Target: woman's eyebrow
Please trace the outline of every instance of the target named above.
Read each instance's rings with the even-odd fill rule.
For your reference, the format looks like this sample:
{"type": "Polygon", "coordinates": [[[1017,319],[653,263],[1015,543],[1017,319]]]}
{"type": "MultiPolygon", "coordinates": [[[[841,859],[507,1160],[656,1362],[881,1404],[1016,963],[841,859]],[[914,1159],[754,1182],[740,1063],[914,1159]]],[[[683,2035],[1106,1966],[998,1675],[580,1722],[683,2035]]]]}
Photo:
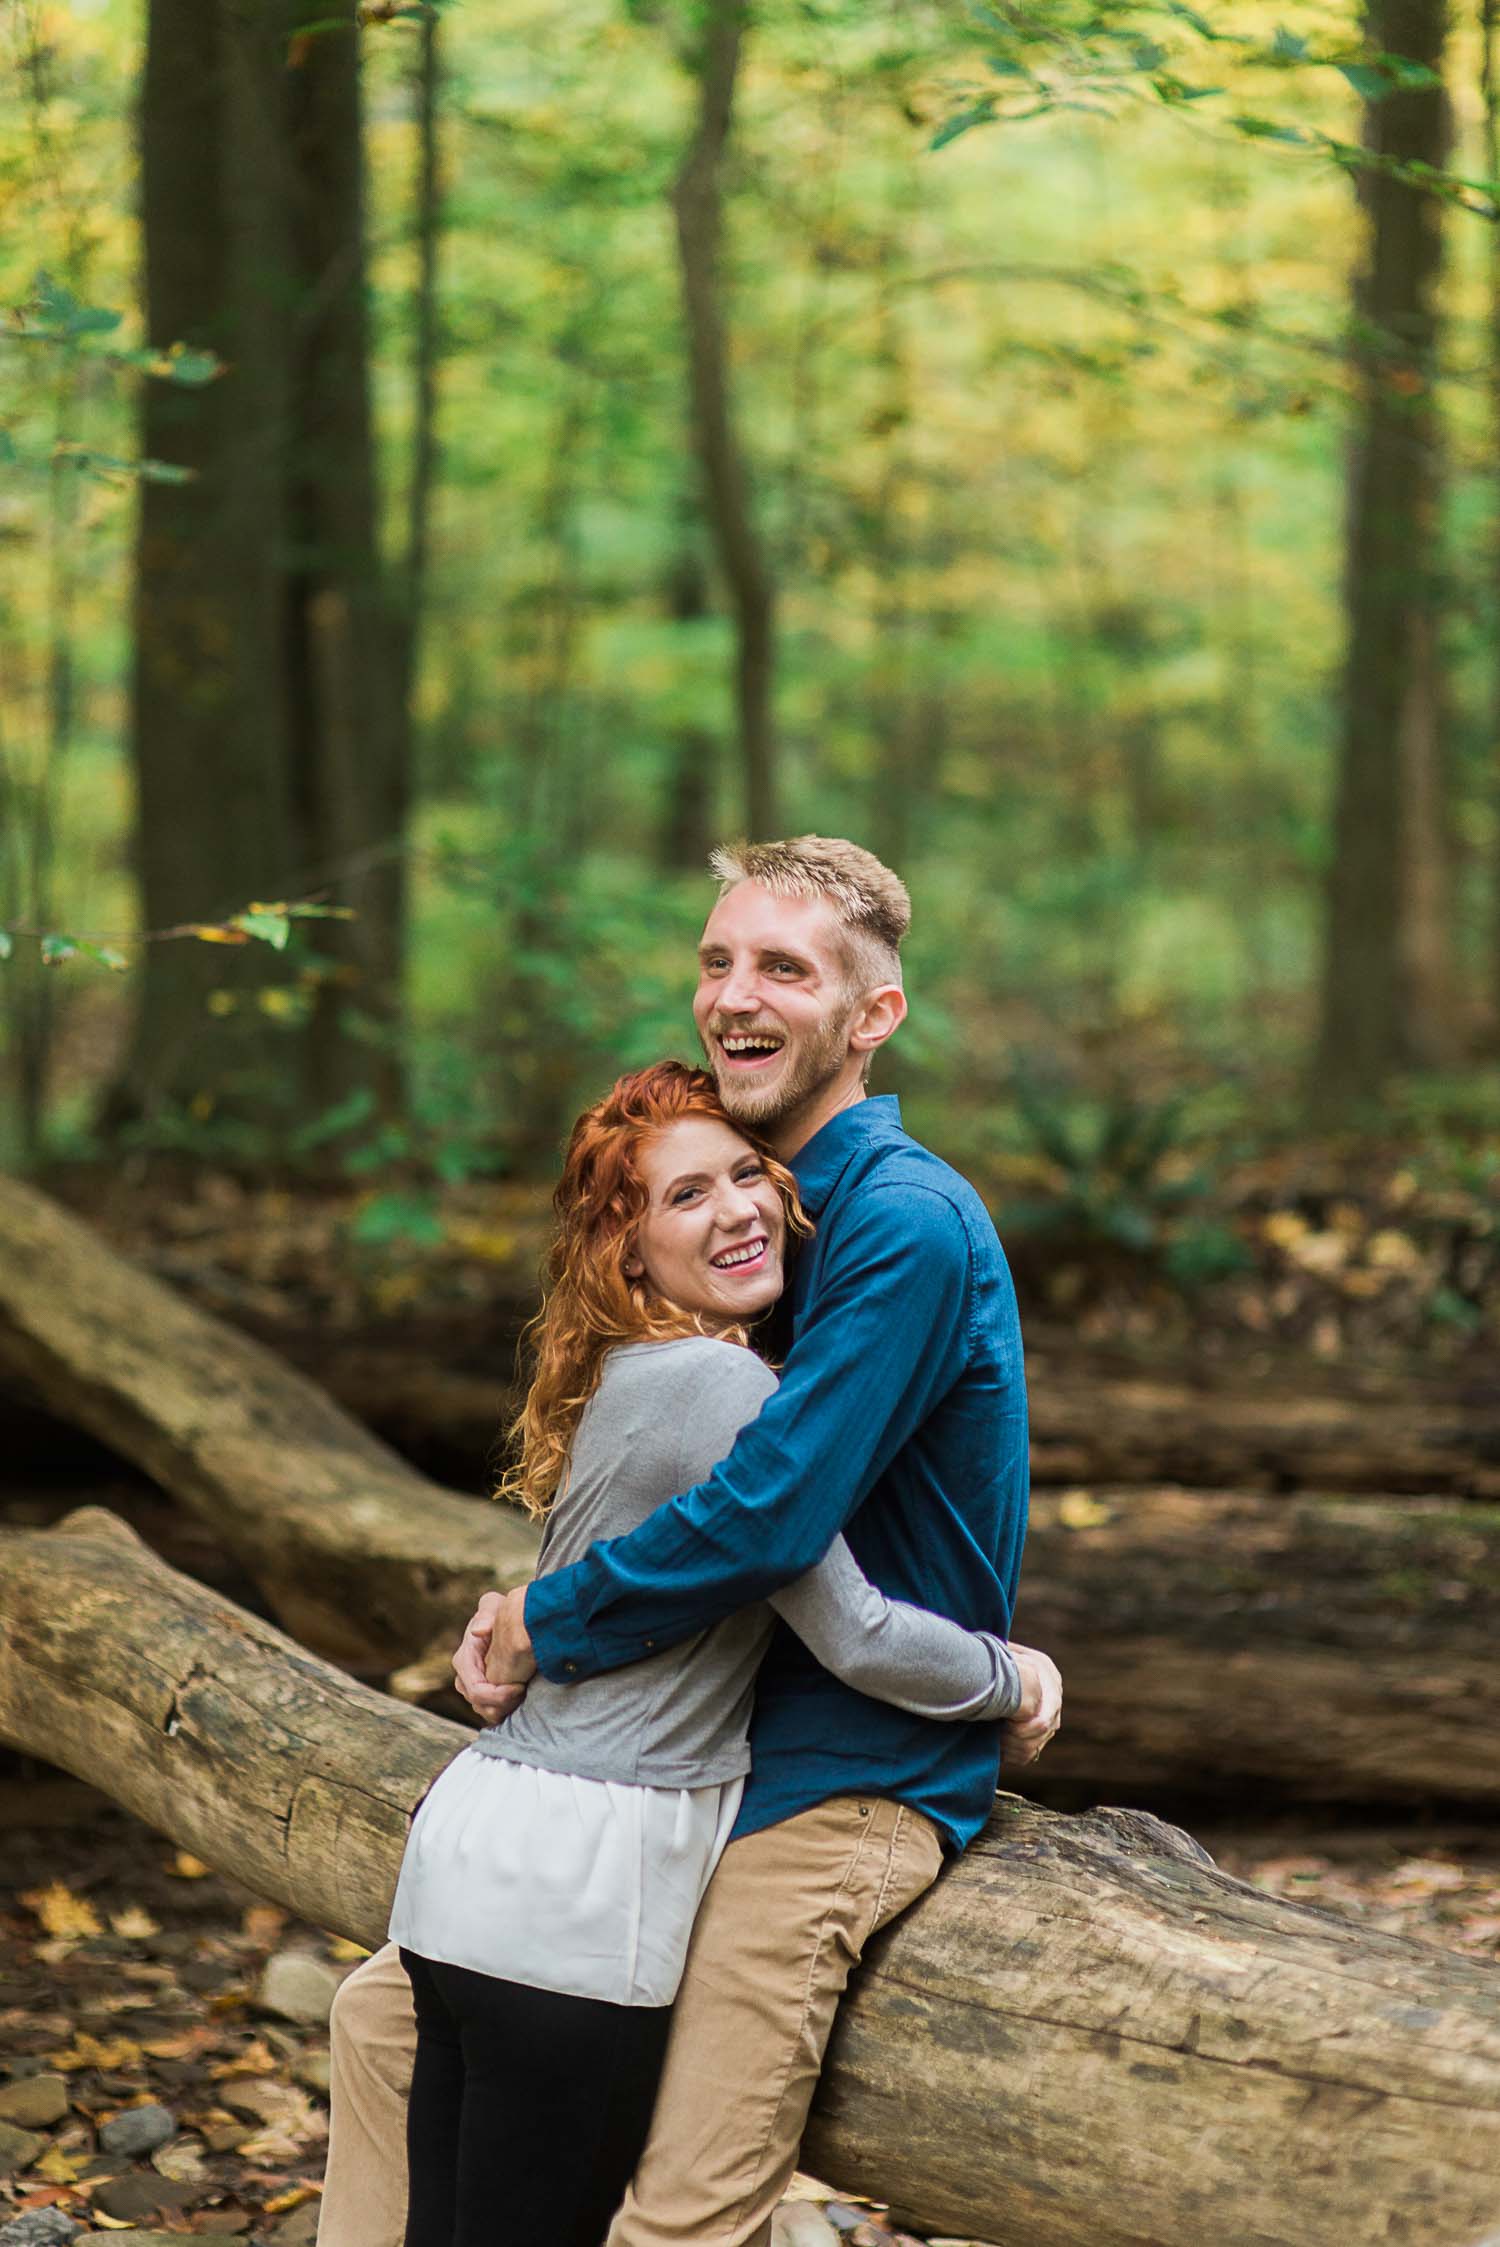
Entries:
{"type": "Polygon", "coordinates": [[[699,1185],[707,1182],[707,1173],[689,1173],[673,1178],[662,1191],[664,1200],[684,1185],[699,1185]]]}

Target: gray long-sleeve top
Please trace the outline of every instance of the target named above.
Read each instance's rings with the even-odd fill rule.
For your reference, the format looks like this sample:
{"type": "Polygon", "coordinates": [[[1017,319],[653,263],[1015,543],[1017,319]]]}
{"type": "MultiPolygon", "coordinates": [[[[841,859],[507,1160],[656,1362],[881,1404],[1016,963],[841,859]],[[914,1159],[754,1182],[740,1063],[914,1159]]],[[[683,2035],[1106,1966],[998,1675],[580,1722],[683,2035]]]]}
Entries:
{"type": "MultiPolygon", "coordinates": [[[[1022,1698],[1018,1671],[1003,1641],[883,1594],[870,1583],[841,1536],[816,1568],[775,1595],[672,1647],[626,1667],[567,1686],[536,1677],[518,1711],[475,1743],[483,1752],[581,1777],[656,1786],[703,1786],[742,1776],[749,1769],[748,1730],[756,1672],[779,1613],[828,1670],[860,1691],[923,1716],[956,1720],[999,1720],[1014,1713],[1022,1698]]],[[[596,1540],[626,1534],[663,1501],[703,1481],[776,1386],[775,1375],[747,1349],[709,1337],[627,1345],[612,1350],[576,1431],[567,1486],[550,1515],[539,1562],[539,1574],[570,1565],[596,1540]]]]}

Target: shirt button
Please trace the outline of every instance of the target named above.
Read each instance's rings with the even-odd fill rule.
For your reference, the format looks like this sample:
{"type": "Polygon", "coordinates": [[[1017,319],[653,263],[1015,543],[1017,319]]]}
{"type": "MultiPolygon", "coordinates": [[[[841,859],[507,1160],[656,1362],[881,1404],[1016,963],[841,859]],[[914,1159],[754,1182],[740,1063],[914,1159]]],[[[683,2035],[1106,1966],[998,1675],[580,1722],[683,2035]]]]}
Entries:
{"type": "Polygon", "coordinates": [[[647,1638],[644,1642],[646,1650],[654,1650],[656,1644],[655,1640],[651,1638],[647,1638]]]}
{"type": "Polygon", "coordinates": [[[568,1674],[576,1674],[577,1668],[577,1664],[572,1661],[567,1661],[564,1665],[565,1672],[568,1674]]]}

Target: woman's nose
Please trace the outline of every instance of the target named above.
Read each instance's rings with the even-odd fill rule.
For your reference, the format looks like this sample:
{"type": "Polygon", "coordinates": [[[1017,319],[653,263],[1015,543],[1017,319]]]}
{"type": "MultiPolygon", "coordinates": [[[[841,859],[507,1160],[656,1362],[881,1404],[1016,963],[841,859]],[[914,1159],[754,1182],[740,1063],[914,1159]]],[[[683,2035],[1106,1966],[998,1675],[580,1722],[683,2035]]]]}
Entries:
{"type": "Polygon", "coordinates": [[[754,1223],[759,1213],[754,1196],[738,1185],[731,1184],[723,1190],[719,1199],[717,1214],[719,1225],[726,1231],[741,1232],[754,1223]]]}

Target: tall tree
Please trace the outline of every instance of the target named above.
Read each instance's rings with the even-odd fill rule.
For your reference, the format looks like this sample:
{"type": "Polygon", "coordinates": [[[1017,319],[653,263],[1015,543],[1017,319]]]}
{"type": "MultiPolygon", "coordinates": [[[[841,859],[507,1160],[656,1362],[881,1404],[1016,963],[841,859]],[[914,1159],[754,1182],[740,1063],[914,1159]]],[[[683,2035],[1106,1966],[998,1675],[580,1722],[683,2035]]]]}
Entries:
{"type": "Polygon", "coordinates": [[[270,967],[258,945],[237,958],[182,945],[148,947],[132,1050],[107,1108],[112,1120],[189,1103],[260,1118],[276,1108],[269,1089],[324,1103],[364,1088],[391,1099],[397,1079],[390,1053],[349,1026],[348,1009],[389,1019],[397,1001],[404,917],[401,848],[406,809],[408,742],[401,638],[378,555],[369,386],[359,48],[353,0],[341,0],[346,25],[299,33],[307,12],[291,0],[245,11],[226,0],[150,0],[141,125],[147,325],[152,336],[211,347],[227,369],[206,391],[144,388],[142,451],[190,471],[190,482],[145,484],[137,531],[132,732],[138,790],[137,863],[148,926],[208,920],[251,901],[326,886],[358,917],[320,924],[316,994],[300,1030],[272,1026],[255,1004],[270,967]],[[228,986],[239,1009],[209,1012],[209,990],[228,986]]]}
{"type": "MultiPolygon", "coordinates": [[[[1491,225],[1489,249],[1489,338],[1490,416],[1496,471],[1490,575],[1493,616],[1500,616],[1500,225],[1491,225]]],[[[1495,763],[1492,785],[1496,830],[1491,853],[1491,947],[1489,985],[1492,1047],[1500,1048],[1500,629],[1495,629],[1491,684],[1491,728],[1495,763]]],[[[1480,0],[1482,143],[1485,176],[1492,182],[1500,178],[1500,14],[1496,0],[1480,0]]]]}
{"type": "Polygon", "coordinates": [[[1345,568],[1347,633],[1342,735],[1336,785],[1314,1104],[1329,1113],[1375,1093],[1393,1068],[1437,1062],[1452,1049],[1453,1021],[1444,843],[1442,696],[1437,593],[1440,456],[1435,390],[1442,249],[1441,202],[1412,181],[1409,167],[1443,165],[1449,142],[1448,106],[1440,80],[1446,28],[1445,0],[1372,0],[1365,19],[1371,49],[1421,66],[1421,83],[1395,73],[1366,105],[1365,142],[1373,162],[1359,174],[1368,242],[1355,290],[1352,350],[1358,385],[1357,420],[1351,449],[1345,568]]]}
{"type": "Polygon", "coordinates": [[[748,0],[703,0],[696,41],[686,57],[697,84],[697,122],[672,189],[689,365],[691,420],[708,524],[728,592],[736,631],[736,703],[746,819],[752,835],[774,836],[778,822],[773,701],[775,662],[775,587],[754,514],[750,474],[733,410],[722,297],[723,168],[732,125],[737,81],[749,14],[748,0]]]}

